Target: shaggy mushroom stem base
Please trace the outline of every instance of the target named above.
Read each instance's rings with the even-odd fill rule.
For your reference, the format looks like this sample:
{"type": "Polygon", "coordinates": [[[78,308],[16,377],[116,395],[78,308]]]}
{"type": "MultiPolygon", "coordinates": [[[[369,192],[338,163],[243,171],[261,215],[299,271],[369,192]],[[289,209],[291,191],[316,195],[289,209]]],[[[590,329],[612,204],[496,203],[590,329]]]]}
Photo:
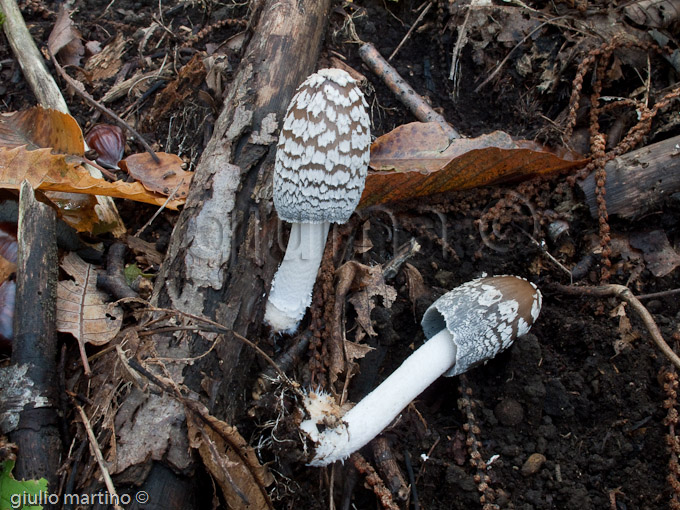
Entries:
{"type": "Polygon", "coordinates": [[[312,300],[312,292],[322,258],[330,225],[329,221],[321,223],[292,223],[288,244],[284,258],[274,277],[266,307],[264,320],[277,333],[294,333],[312,300]]]}
{"type": "Polygon", "coordinates": [[[453,366],[456,360],[456,346],[449,331],[444,330],[431,338],[404,361],[405,362],[377,387],[341,418],[339,425],[319,431],[319,424],[325,427],[323,417],[312,418],[303,422],[301,428],[315,444],[315,454],[309,466],[324,466],[339,460],[343,460],[366,444],[383,431],[406,406],[436,380],[453,366]]]}

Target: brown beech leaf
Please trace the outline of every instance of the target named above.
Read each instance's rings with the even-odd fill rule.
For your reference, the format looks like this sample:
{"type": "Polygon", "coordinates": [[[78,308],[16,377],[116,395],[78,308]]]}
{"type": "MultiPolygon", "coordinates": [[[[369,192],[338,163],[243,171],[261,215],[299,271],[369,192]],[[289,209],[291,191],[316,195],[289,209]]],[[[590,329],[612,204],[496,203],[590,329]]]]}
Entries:
{"type": "Polygon", "coordinates": [[[53,55],[56,55],[63,64],[79,66],[85,50],[80,33],[76,28],[70,16],[72,12],[62,6],[58,14],[54,27],[48,38],[48,48],[53,55]]]}
{"type": "Polygon", "coordinates": [[[157,153],[161,163],[156,163],[148,153],[138,153],[127,157],[119,163],[120,168],[142,184],[147,190],[168,196],[176,190],[175,199],[185,199],[188,193],[193,173],[183,170],[182,166],[184,163],[180,157],[174,154],[162,153],[157,153]]]}
{"type": "Polygon", "coordinates": [[[193,412],[187,412],[187,422],[190,445],[198,450],[205,467],[221,488],[227,503],[228,508],[236,510],[256,510],[274,509],[266,489],[273,482],[273,477],[265,467],[261,465],[253,448],[249,446],[236,428],[210,415],[206,407],[197,402],[192,402],[191,408],[193,412]]]}
{"type": "Polygon", "coordinates": [[[57,331],[71,333],[81,343],[90,343],[94,345],[102,345],[113,339],[121,328],[123,311],[116,305],[106,302],[108,295],[96,288],[97,272],[93,265],[87,263],[74,253],[69,253],[63,258],[61,268],[74,279],[58,281],[57,292],[57,331]]]}
{"type": "Polygon", "coordinates": [[[540,175],[584,166],[585,161],[575,159],[568,153],[561,157],[532,142],[514,140],[506,133],[498,131],[475,138],[466,138],[450,141],[437,123],[420,123],[416,122],[400,126],[379,138],[372,144],[370,167],[373,171],[369,173],[359,207],[363,207],[426,196],[434,194],[521,180],[540,175]]]}

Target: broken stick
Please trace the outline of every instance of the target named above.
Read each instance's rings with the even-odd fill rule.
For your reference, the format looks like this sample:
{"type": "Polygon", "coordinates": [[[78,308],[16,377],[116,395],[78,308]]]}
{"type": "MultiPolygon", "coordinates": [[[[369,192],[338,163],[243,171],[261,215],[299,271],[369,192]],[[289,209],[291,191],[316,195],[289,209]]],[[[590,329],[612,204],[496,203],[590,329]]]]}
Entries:
{"type": "Polygon", "coordinates": [[[390,89],[403,103],[413,113],[416,118],[422,122],[438,122],[444,131],[450,139],[461,138],[460,134],[415,91],[383,57],[371,43],[364,43],[359,50],[359,54],[363,61],[377,76],[381,78],[390,89]]]}

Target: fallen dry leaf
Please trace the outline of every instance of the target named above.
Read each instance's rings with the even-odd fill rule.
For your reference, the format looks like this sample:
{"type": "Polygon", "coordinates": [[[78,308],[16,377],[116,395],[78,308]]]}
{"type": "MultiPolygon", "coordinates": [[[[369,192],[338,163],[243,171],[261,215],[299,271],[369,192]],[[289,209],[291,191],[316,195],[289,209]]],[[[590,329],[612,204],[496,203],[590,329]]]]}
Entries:
{"type": "Polygon", "coordinates": [[[438,123],[420,123],[416,122],[400,126],[379,138],[372,144],[370,167],[373,171],[369,173],[359,207],[366,207],[391,202],[428,196],[432,194],[516,181],[564,170],[582,167],[586,161],[574,159],[569,153],[559,156],[532,142],[513,140],[508,134],[498,131],[472,139],[463,138],[450,141],[438,123]]]}
{"type": "Polygon", "coordinates": [[[665,233],[659,229],[654,231],[634,233],[629,236],[630,244],[632,247],[642,251],[644,260],[648,269],[657,277],[662,277],[667,275],[674,271],[680,264],[680,257],[671,245],[665,233]]]}
{"type": "Polygon", "coordinates": [[[236,428],[212,416],[202,404],[195,402],[191,407],[192,412],[187,412],[187,427],[191,446],[199,451],[205,467],[221,488],[227,503],[228,508],[236,510],[256,510],[274,509],[266,489],[273,482],[273,478],[265,467],[261,465],[253,448],[251,448],[236,428]],[[200,414],[200,418],[194,412],[200,414]]]}
{"type": "Polygon", "coordinates": [[[52,55],[54,55],[65,65],[69,65],[80,66],[85,50],[81,35],[70,17],[71,11],[62,6],[57,16],[54,27],[48,38],[48,47],[52,55]]]}
{"type": "Polygon", "coordinates": [[[425,284],[422,276],[418,269],[409,263],[405,263],[404,267],[404,271],[406,275],[409,294],[409,298],[412,304],[412,309],[415,315],[416,303],[419,298],[428,294],[428,290],[425,284]]]}
{"type": "Polygon", "coordinates": [[[56,322],[58,331],[72,334],[78,341],[86,370],[89,371],[83,344],[104,345],[116,336],[122,324],[123,313],[120,307],[111,303],[107,303],[108,296],[96,287],[97,272],[93,265],[87,263],[74,253],[69,253],[62,259],[61,268],[74,280],[63,280],[58,282],[57,289],[57,311],[56,322]]]}
{"type": "Polygon", "coordinates": [[[374,297],[382,297],[384,307],[389,309],[396,298],[397,294],[396,290],[385,282],[383,275],[383,271],[381,266],[371,266],[360,265],[360,271],[354,279],[358,277],[362,288],[352,296],[349,300],[354,306],[357,316],[357,321],[360,325],[369,335],[374,336],[377,334],[372,326],[370,317],[371,313],[375,306],[374,297]]]}
{"type": "Polygon", "coordinates": [[[0,115],[0,146],[9,149],[24,146],[29,150],[33,150],[41,148],[49,148],[57,153],[80,156],[84,155],[84,138],[81,130],[74,118],[56,110],[46,109],[39,106],[27,110],[0,115]]]}
{"type": "Polygon", "coordinates": [[[374,348],[366,344],[362,344],[355,342],[344,340],[344,346],[345,358],[348,364],[355,363],[356,360],[364,358],[368,353],[374,350],[374,348]]]}
{"type": "Polygon", "coordinates": [[[627,304],[622,302],[610,312],[610,317],[618,317],[619,321],[618,328],[619,338],[615,340],[613,346],[616,354],[619,354],[632,346],[632,343],[640,337],[640,333],[633,329],[631,322],[627,315],[625,308],[627,304]]]}
{"type": "MultiPolygon", "coordinates": [[[[82,165],[83,161],[84,145],[82,132],[76,121],[69,115],[53,110],[36,107],[28,110],[9,114],[0,115],[0,188],[17,189],[25,178],[34,189],[93,195],[102,195],[129,199],[159,205],[166,204],[167,197],[148,191],[139,183],[109,182],[105,180],[92,177],[82,165]]],[[[83,232],[91,222],[91,218],[82,218],[71,225],[83,232]]],[[[171,209],[175,209],[184,202],[177,199],[168,202],[166,206],[171,209]]],[[[74,211],[70,210],[70,215],[74,216],[74,211]]]]}
{"type": "Polygon", "coordinates": [[[119,163],[119,167],[143,185],[147,190],[168,196],[177,190],[173,196],[177,199],[186,199],[189,189],[193,173],[186,171],[182,168],[183,160],[175,154],[157,153],[160,163],[156,163],[148,153],[139,153],[127,157],[119,163]]]}
{"type": "MultiPolygon", "coordinates": [[[[25,178],[34,189],[45,191],[59,191],[71,193],[81,193],[93,195],[102,195],[128,199],[161,206],[166,203],[167,198],[158,194],[147,191],[140,183],[110,182],[92,177],[81,165],[80,160],[71,158],[65,155],[54,154],[48,149],[37,149],[29,152],[23,147],[18,147],[14,149],[6,149],[0,146],[0,188],[13,189],[18,190],[22,182],[25,178]]],[[[170,200],[165,207],[175,209],[185,201],[182,200],[170,200]]]]}

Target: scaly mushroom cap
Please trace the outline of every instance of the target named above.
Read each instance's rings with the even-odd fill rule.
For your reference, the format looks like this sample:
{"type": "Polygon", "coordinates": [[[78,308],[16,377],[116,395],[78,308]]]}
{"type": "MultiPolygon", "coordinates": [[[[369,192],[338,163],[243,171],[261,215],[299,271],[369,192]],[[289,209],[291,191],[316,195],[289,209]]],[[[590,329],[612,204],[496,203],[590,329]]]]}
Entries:
{"type": "Polygon", "coordinates": [[[322,69],[307,78],[298,89],[289,106],[280,134],[275,162],[274,184],[274,203],[279,217],[285,221],[296,223],[346,222],[358,204],[364,186],[370,154],[370,123],[363,94],[349,74],[341,69],[322,69]]]}
{"type": "Polygon", "coordinates": [[[541,293],[534,284],[516,276],[497,276],[476,279],[460,286],[442,296],[427,309],[421,322],[422,329],[428,339],[440,332],[446,327],[452,336],[457,348],[456,361],[453,367],[443,375],[453,376],[463,373],[471,368],[492,358],[512,344],[514,339],[527,333],[539,315],[542,301],[541,293]]]}

